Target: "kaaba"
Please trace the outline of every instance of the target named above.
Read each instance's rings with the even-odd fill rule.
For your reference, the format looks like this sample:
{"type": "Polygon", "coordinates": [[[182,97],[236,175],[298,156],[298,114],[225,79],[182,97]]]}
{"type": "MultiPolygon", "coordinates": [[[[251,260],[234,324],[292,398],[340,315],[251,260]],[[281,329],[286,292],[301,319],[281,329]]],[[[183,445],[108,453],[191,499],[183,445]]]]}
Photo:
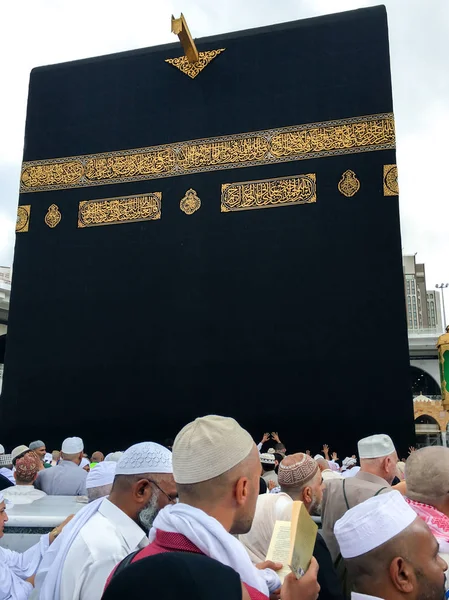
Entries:
{"type": "Polygon", "coordinates": [[[114,450],[142,440],[164,441],[195,417],[212,413],[233,416],[259,440],[264,431],[277,431],[289,450],[320,450],[324,442],[341,453],[356,453],[356,440],[371,433],[390,433],[400,450],[413,443],[413,415],[410,388],[387,19],[383,6],[193,40],[181,37],[170,44],[33,69],[30,80],[1,412],[1,441],[13,445],[41,437],[53,449],[69,434],[83,437],[87,447],[114,450]]]}

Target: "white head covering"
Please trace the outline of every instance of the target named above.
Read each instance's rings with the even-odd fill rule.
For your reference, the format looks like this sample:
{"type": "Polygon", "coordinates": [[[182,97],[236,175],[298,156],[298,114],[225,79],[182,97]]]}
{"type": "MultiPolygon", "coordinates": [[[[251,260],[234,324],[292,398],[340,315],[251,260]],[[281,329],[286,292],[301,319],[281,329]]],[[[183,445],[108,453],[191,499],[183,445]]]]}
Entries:
{"type": "Polygon", "coordinates": [[[50,464],[51,463],[53,459],[51,454],[47,452],[44,457],[44,463],[50,464]]]}
{"type": "Polygon", "coordinates": [[[14,448],[11,453],[12,459],[13,461],[19,456],[30,450],[27,445],[21,445],[14,448]]]}
{"type": "Polygon", "coordinates": [[[120,459],[122,457],[123,453],[122,451],[115,451],[117,452],[110,453],[105,457],[105,461],[112,461],[117,463],[120,459]]]}
{"type": "Polygon", "coordinates": [[[324,456],[320,454],[318,454],[314,456],[314,460],[324,459],[324,456]]]}
{"type": "Polygon", "coordinates": [[[4,502],[4,497],[1,491],[0,492],[0,503],[4,502]]]}
{"type": "Polygon", "coordinates": [[[346,457],[342,462],[342,470],[345,470],[352,466],[356,465],[357,461],[355,458],[350,457],[346,457]]]}
{"type": "Polygon", "coordinates": [[[353,558],[371,551],[395,537],[413,523],[417,516],[398,491],[393,491],[388,493],[375,496],[348,510],[342,518],[335,523],[334,532],[343,558],[353,558]]]}
{"type": "Polygon", "coordinates": [[[90,461],[87,458],[83,457],[79,466],[82,468],[84,468],[86,466],[90,465],[90,461]]]}
{"type": "Polygon", "coordinates": [[[390,436],[383,434],[377,434],[361,439],[358,443],[358,452],[360,459],[364,459],[379,458],[387,456],[395,452],[395,448],[390,436]]]}
{"type": "Polygon", "coordinates": [[[255,446],[254,442],[249,433],[245,430],[232,418],[212,415],[199,418],[185,426],[176,437],[173,447],[173,470],[176,483],[183,484],[193,484],[209,480],[223,474],[244,460],[255,446]]]}
{"type": "Polygon", "coordinates": [[[98,463],[95,467],[91,469],[87,476],[86,483],[86,488],[89,489],[103,486],[112,484],[114,480],[116,471],[117,463],[112,461],[103,461],[98,463]]]}
{"type": "Polygon", "coordinates": [[[3,445],[1,443],[0,446],[0,454],[4,454],[5,453],[5,449],[3,445]]]}
{"type": "Polygon", "coordinates": [[[258,496],[255,514],[251,528],[247,534],[239,535],[239,540],[246,549],[253,563],[256,564],[265,561],[276,521],[276,520],[291,521],[293,501],[290,496],[284,493],[278,494],[263,494],[258,496]]]}
{"type": "Polygon", "coordinates": [[[275,464],[275,458],[274,454],[267,453],[263,453],[261,454],[260,455],[260,460],[262,464],[276,465],[275,464]]]}
{"type": "Polygon", "coordinates": [[[66,438],[63,442],[62,446],[61,451],[66,454],[76,454],[82,452],[84,448],[84,444],[82,439],[78,437],[72,437],[70,438],[66,438]]]}
{"type": "Polygon", "coordinates": [[[165,447],[153,442],[142,442],[132,446],[125,451],[117,464],[116,471],[116,475],[137,475],[149,473],[168,474],[173,473],[172,458],[172,453],[165,447]]]}
{"type": "Polygon", "coordinates": [[[45,446],[45,443],[41,440],[38,440],[31,442],[29,445],[30,450],[35,450],[37,449],[45,446]]]}

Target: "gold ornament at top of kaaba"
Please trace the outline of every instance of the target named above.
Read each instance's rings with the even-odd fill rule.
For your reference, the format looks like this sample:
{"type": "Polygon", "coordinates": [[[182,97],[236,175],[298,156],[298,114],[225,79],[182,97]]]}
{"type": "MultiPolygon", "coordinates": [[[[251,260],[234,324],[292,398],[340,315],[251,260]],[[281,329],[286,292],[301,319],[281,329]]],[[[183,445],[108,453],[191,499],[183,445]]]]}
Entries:
{"type": "Polygon", "coordinates": [[[57,205],[53,204],[49,207],[49,208],[46,215],[45,216],[45,222],[50,228],[54,228],[55,227],[60,223],[62,216],[57,205]]]}
{"type": "Polygon", "coordinates": [[[29,228],[30,213],[31,209],[31,205],[18,205],[16,225],[15,232],[28,232],[29,228]]]}
{"type": "Polygon", "coordinates": [[[166,62],[174,66],[193,79],[215,58],[225,50],[224,48],[199,52],[191,35],[187,23],[182,12],[180,18],[171,17],[171,31],[178,36],[184,50],[185,55],[177,58],[166,59],[166,62]]]}
{"type": "Polygon", "coordinates": [[[398,172],[396,164],[392,164],[388,165],[383,165],[383,182],[384,196],[396,196],[399,194],[398,179],[398,172]]]}
{"type": "Polygon", "coordinates": [[[197,211],[201,206],[201,201],[197,194],[197,192],[193,189],[189,189],[184,196],[180,202],[180,208],[185,214],[190,215],[197,211]]]}
{"type": "Polygon", "coordinates": [[[338,184],[338,188],[341,194],[347,197],[351,197],[355,195],[359,191],[360,187],[360,182],[357,177],[353,170],[346,170],[343,174],[338,184]]]}

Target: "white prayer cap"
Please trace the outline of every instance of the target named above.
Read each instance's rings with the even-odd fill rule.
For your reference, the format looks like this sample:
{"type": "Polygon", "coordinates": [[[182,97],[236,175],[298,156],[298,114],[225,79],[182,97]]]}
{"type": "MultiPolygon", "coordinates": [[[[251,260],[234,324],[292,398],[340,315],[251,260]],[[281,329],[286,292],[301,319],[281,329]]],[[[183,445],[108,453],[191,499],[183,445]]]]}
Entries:
{"type": "Polygon", "coordinates": [[[342,467],[344,467],[346,469],[355,465],[356,465],[357,461],[355,458],[350,457],[346,457],[342,462],[342,467]]]}
{"type": "Polygon", "coordinates": [[[275,452],[276,452],[274,448],[269,448],[267,452],[269,454],[275,454],[275,452]]]}
{"type": "Polygon", "coordinates": [[[90,461],[87,458],[83,457],[79,466],[82,468],[84,468],[86,466],[90,465],[90,461]]]}
{"type": "Polygon", "coordinates": [[[249,454],[255,445],[253,440],[249,433],[245,430],[232,418],[213,415],[208,415],[197,419],[187,425],[178,433],[173,446],[173,470],[175,482],[181,484],[193,484],[209,480],[221,475],[243,461],[249,454]]]}
{"type": "Polygon", "coordinates": [[[4,497],[1,491],[0,492],[0,503],[3,503],[4,501],[4,497]]]}
{"type": "Polygon", "coordinates": [[[322,454],[318,454],[314,456],[314,460],[324,459],[324,456],[320,455],[322,454]]]}
{"type": "Polygon", "coordinates": [[[0,454],[4,454],[5,453],[5,449],[3,445],[1,443],[0,446],[0,454]]]}
{"type": "Polygon", "coordinates": [[[262,464],[276,465],[275,464],[275,458],[274,454],[267,453],[263,453],[261,454],[260,455],[260,460],[262,464]]]}
{"type": "Polygon", "coordinates": [[[31,442],[29,446],[30,450],[35,450],[42,447],[45,447],[45,443],[41,440],[37,440],[32,442],[31,442]]]}
{"type": "Polygon", "coordinates": [[[150,442],[142,442],[132,446],[125,451],[116,466],[116,475],[140,475],[149,473],[168,474],[173,473],[172,458],[172,453],[166,448],[156,443],[150,442]]]}
{"type": "Polygon", "coordinates": [[[65,454],[77,454],[83,451],[84,447],[84,444],[82,439],[78,437],[73,437],[63,440],[61,451],[65,454]]]}
{"type": "Polygon", "coordinates": [[[16,458],[22,455],[30,450],[26,445],[21,445],[14,448],[11,453],[12,459],[13,462],[16,458]]]}
{"type": "Polygon", "coordinates": [[[348,510],[342,518],[335,523],[334,531],[342,557],[347,559],[356,557],[371,551],[387,542],[411,525],[418,516],[397,490],[384,494],[380,494],[365,501],[348,510]]]}
{"type": "Polygon", "coordinates": [[[111,461],[117,463],[123,455],[123,452],[121,451],[115,451],[117,452],[110,453],[105,457],[105,461],[111,461]]]}
{"type": "Polygon", "coordinates": [[[92,468],[88,474],[86,481],[86,488],[89,489],[102,486],[109,485],[113,483],[116,472],[117,462],[111,462],[102,461],[92,468]]]}
{"type": "Polygon", "coordinates": [[[358,452],[360,459],[381,458],[389,455],[396,451],[390,436],[383,434],[376,434],[363,439],[358,442],[358,452]]]}

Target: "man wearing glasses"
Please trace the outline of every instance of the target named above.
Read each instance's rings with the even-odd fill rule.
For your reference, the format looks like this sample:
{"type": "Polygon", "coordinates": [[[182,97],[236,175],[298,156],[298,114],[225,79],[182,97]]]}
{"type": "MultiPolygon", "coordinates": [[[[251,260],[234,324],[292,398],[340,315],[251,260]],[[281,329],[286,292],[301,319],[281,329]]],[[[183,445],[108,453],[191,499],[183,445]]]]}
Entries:
{"type": "Polygon", "coordinates": [[[176,485],[173,478],[172,455],[168,449],[151,442],[144,442],[130,447],[123,455],[117,464],[116,473],[109,497],[93,501],[75,516],[69,535],[60,540],[52,555],[46,557],[36,577],[36,586],[40,591],[39,599],[44,600],[88,600],[92,598],[101,598],[106,581],[113,568],[128,554],[147,545],[148,541],[147,533],[160,509],[177,501],[176,485]]]}

